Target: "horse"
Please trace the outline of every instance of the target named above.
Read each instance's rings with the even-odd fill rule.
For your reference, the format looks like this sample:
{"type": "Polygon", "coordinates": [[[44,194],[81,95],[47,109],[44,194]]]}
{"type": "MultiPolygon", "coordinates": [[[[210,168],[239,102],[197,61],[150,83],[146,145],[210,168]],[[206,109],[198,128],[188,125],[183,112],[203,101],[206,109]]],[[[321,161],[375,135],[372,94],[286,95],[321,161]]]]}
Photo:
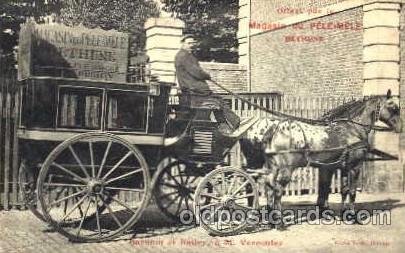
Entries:
{"type": "Polygon", "coordinates": [[[281,210],[281,200],[284,189],[291,180],[292,173],[296,168],[310,166],[318,168],[320,177],[319,184],[319,193],[317,204],[322,210],[328,208],[328,198],[332,175],[338,169],[342,170],[343,179],[351,178],[342,181],[342,206],[346,205],[347,198],[349,194],[349,207],[354,209],[356,194],[356,183],[358,179],[361,165],[365,160],[370,147],[369,138],[377,120],[385,123],[390,131],[400,132],[401,127],[399,113],[399,98],[392,97],[390,90],[386,96],[375,96],[347,103],[325,114],[320,120],[311,120],[285,115],[275,115],[262,119],[248,131],[245,137],[239,140],[242,152],[246,159],[248,168],[259,171],[264,176],[268,210],[281,210]]]}

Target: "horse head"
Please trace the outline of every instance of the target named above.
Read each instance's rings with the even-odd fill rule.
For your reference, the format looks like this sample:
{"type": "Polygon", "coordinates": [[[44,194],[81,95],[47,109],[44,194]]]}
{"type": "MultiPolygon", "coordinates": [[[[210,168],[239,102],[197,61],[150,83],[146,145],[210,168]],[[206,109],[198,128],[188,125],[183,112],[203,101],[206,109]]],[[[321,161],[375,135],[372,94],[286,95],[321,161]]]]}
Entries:
{"type": "Polygon", "coordinates": [[[391,95],[391,90],[388,90],[387,95],[388,96],[384,97],[381,103],[378,119],[387,125],[389,128],[397,133],[401,132],[402,124],[401,125],[400,113],[400,109],[399,98],[391,95]]]}

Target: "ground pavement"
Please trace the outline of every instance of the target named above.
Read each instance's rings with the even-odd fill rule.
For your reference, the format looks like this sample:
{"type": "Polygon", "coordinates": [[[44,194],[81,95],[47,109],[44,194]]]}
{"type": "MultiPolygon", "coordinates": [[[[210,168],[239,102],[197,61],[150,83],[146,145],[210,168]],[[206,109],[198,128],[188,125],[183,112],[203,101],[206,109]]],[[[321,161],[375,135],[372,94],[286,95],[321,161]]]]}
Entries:
{"type": "MultiPolygon", "coordinates": [[[[151,206],[140,222],[137,234],[125,235],[114,241],[102,243],[72,243],[57,233],[47,231],[47,227],[28,211],[0,211],[0,253],[7,252],[36,252],[68,252],[93,253],[149,252],[153,253],[164,252],[236,252],[320,252],[324,253],[333,252],[405,252],[405,194],[374,195],[362,194],[358,197],[359,207],[368,209],[374,208],[391,210],[391,225],[355,225],[343,224],[339,225],[313,224],[317,220],[307,221],[303,220],[301,225],[291,225],[281,230],[270,229],[266,226],[252,228],[248,231],[235,236],[221,237],[211,237],[201,228],[190,226],[177,226],[166,222],[162,222],[163,218],[158,214],[155,208],[151,206]]],[[[297,198],[291,197],[284,199],[284,207],[313,207],[314,196],[297,198]]],[[[334,194],[332,198],[332,209],[339,209],[339,195],[334,194]]]]}

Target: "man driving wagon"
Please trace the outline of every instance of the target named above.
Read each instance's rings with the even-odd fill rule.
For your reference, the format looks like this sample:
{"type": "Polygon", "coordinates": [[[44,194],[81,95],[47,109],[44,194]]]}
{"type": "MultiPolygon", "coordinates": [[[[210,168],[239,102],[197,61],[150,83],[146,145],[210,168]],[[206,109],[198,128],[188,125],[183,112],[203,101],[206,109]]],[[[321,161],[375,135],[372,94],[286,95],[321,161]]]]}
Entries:
{"type": "MultiPolygon", "coordinates": [[[[210,109],[214,112],[215,118],[219,123],[219,130],[225,135],[230,134],[238,128],[240,123],[239,117],[230,109],[226,105],[224,100],[220,97],[214,94],[208,85],[206,81],[211,80],[211,76],[201,68],[198,61],[192,52],[196,45],[196,41],[192,35],[185,35],[181,41],[182,45],[175,58],[176,77],[181,90],[181,94],[179,99],[180,106],[187,108],[193,114],[202,114],[207,113],[203,110],[198,110],[198,108],[210,109]]],[[[209,117],[209,115],[203,115],[203,117],[209,117]]]]}

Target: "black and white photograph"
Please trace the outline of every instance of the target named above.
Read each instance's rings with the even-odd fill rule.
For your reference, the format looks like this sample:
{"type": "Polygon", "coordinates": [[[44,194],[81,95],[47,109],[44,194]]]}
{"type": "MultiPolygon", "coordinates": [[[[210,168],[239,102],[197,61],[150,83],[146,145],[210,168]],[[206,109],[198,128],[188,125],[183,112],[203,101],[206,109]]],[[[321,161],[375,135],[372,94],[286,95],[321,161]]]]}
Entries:
{"type": "Polygon", "coordinates": [[[405,0],[0,0],[0,253],[60,253],[205,252],[331,252],[405,252],[405,0]]]}

